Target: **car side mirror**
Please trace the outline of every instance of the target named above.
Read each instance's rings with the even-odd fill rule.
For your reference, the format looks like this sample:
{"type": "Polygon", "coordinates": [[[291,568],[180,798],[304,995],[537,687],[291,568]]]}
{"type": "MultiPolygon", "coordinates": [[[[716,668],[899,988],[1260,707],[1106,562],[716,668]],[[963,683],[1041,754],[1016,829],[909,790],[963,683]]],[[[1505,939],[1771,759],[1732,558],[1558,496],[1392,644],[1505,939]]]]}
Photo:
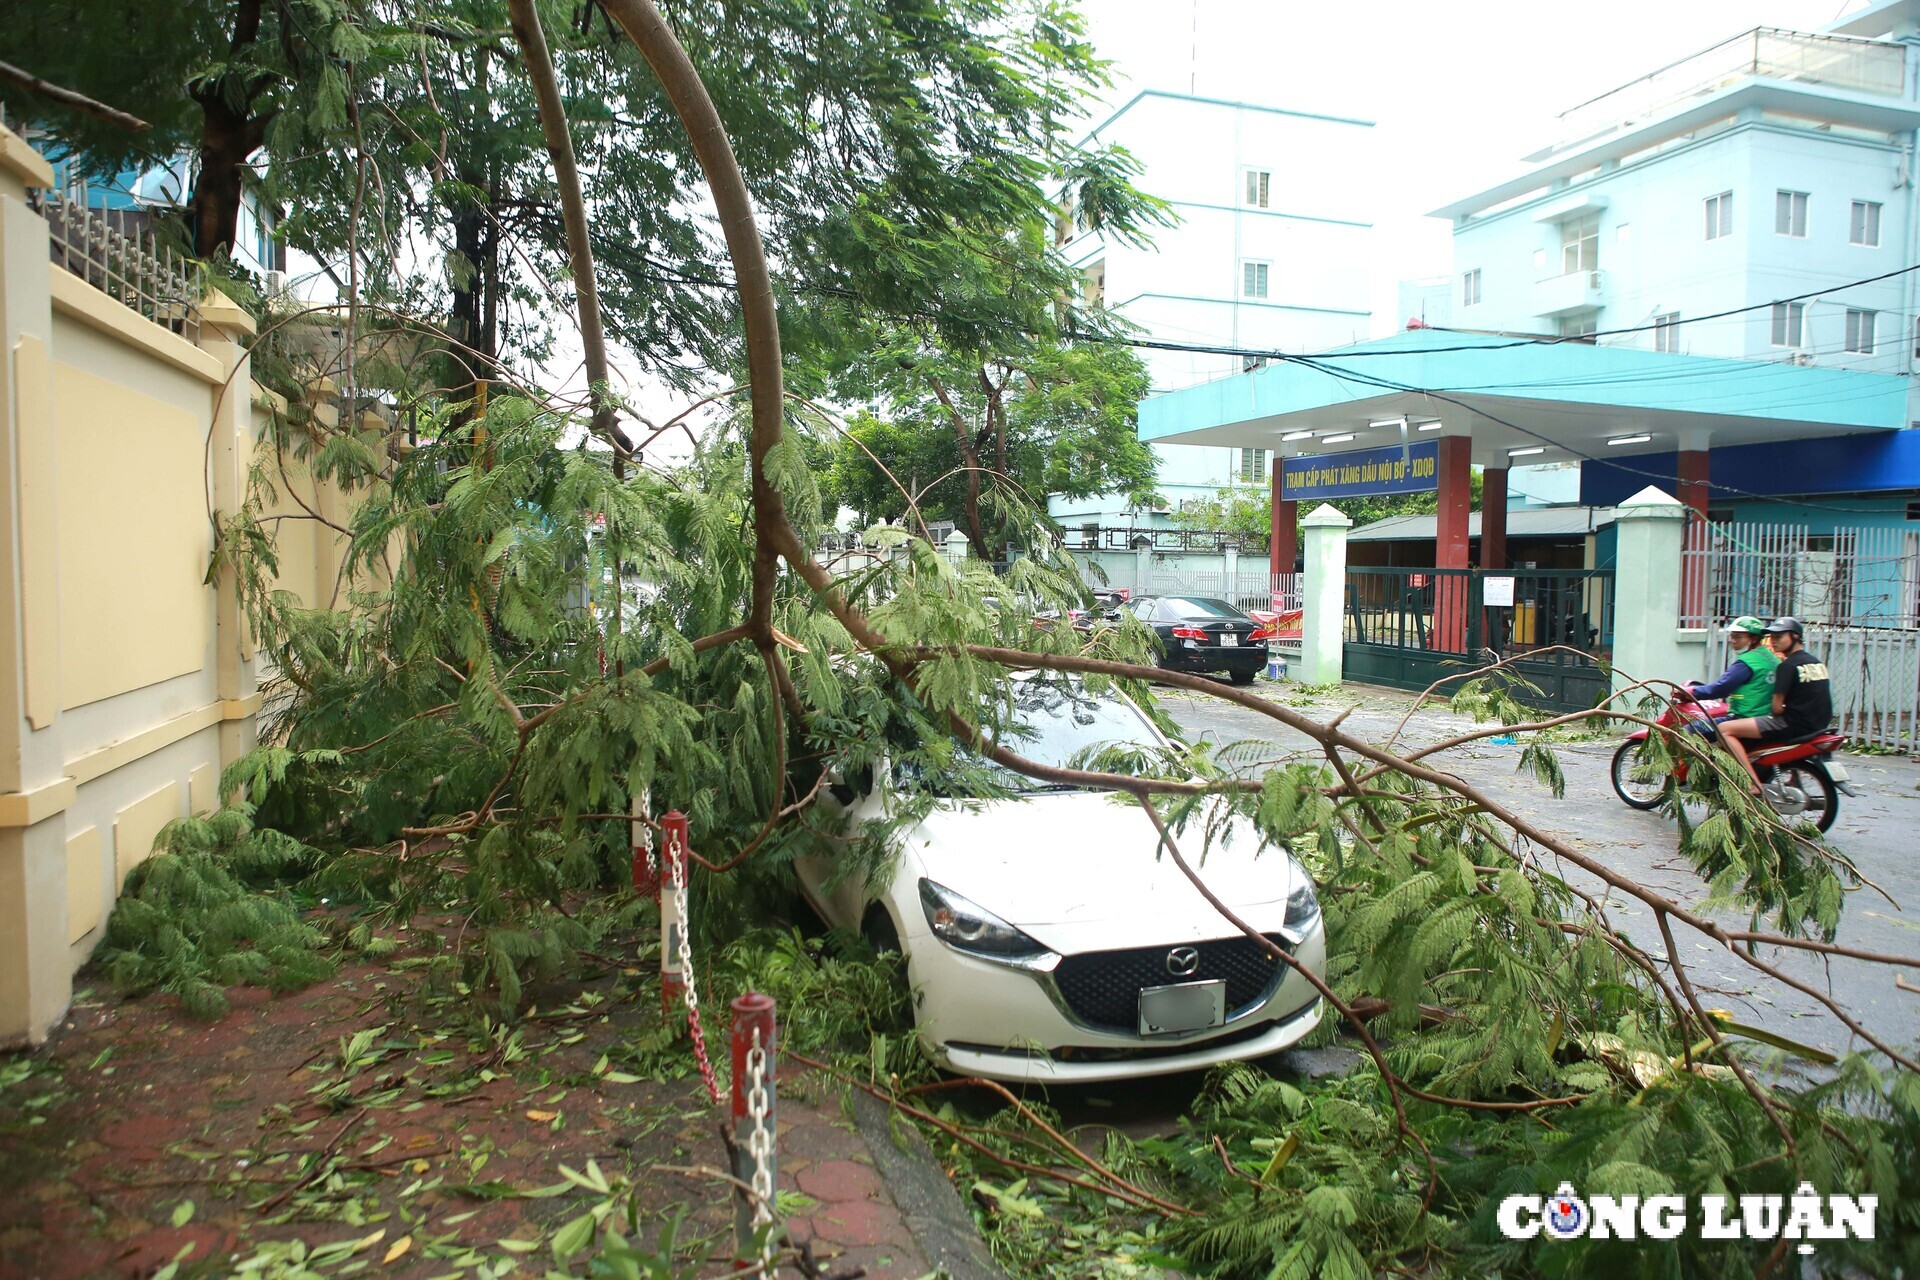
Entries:
{"type": "Polygon", "coordinates": [[[870,763],[845,773],[836,763],[827,769],[828,778],[827,791],[841,807],[849,807],[859,799],[871,793],[874,785],[874,772],[870,763]]]}

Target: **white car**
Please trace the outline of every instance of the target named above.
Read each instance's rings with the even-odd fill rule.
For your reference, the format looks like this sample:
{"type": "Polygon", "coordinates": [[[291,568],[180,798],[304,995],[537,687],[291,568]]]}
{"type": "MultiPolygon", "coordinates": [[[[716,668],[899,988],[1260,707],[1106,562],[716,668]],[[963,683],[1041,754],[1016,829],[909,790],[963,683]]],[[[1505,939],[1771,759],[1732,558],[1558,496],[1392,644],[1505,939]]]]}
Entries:
{"type": "MultiPolygon", "coordinates": [[[[802,892],[829,925],[895,936],[906,958],[921,1044],[937,1064],[954,1072],[1012,1081],[1076,1083],[1164,1074],[1273,1053],[1302,1039],[1322,1016],[1314,986],[1224,919],[1159,848],[1155,827],[1137,805],[1102,793],[1007,776],[1018,798],[939,800],[925,819],[907,830],[894,875],[885,887],[833,877],[834,861],[823,854],[795,861],[802,892]]],[[[1235,818],[1204,852],[1198,830],[1176,839],[1212,890],[1243,918],[1317,974],[1325,972],[1324,932],[1312,881],[1286,849],[1265,846],[1251,823],[1235,818]]],[[[1020,677],[1014,687],[1027,736],[1007,746],[1035,760],[1064,765],[1090,746],[1166,747],[1166,740],[1135,704],[1117,691],[1090,692],[1077,681],[1020,677]]],[[[882,781],[863,795],[843,785],[836,788],[851,823],[883,815],[915,781],[876,770],[882,781]]]]}

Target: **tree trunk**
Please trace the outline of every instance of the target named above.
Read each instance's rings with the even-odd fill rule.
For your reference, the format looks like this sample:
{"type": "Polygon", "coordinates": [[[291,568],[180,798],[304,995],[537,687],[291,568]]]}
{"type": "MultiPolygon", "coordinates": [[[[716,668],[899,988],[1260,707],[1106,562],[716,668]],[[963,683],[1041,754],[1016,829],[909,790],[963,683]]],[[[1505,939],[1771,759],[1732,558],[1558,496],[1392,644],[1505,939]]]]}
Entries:
{"type": "MultiPolygon", "coordinates": [[[[196,257],[211,258],[223,248],[231,252],[236,243],[245,169],[249,156],[262,144],[269,116],[253,117],[251,106],[270,81],[263,77],[245,78],[231,71],[215,79],[195,83],[188,92],[202,110],[203,124],[198,156],[199,170],[190,202],[194,229],[196,257]]],[[[240,0],[228,57],[231,63],[257,42],[261,23],[261,0],[240,0]]]]}
{"type": "Polygon", "coordinates": [[[964,530],[975,555],[990,562],[996,559],[988,545],[980,513],[981,486],[978,453],[967,425],[943,384],[935,377],[929,376],[928,383],[951,419],[964,470],[965,492],[963,503],[964,530]]]}
{"type": "MultiPolygon", "coordinates": [[[[453,212],[454,250],[460,264],[452,274],[449,325],[450,336],[457,345],[453,355],[463,374],[460,383],[453,391],[454,398],[472,400],[476,382],[489,372],[492,352],[486,349],[485,296],[489,275],[484,259],[487,234],[485,210],[466,206],[453,212]]],[[[473,182],[472,175],[462,174],[461,182],[473,182]]]]}

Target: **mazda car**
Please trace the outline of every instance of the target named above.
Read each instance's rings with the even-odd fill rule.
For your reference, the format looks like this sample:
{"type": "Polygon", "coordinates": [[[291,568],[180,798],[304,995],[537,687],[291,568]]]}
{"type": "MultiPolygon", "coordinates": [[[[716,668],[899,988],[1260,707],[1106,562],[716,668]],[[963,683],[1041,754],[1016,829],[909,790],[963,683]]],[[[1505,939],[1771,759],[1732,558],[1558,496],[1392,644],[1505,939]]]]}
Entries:
{"type": "MultiPolygon", "coordinates": [[[[984,796],[912,769],[881,766],[833,783],[831,804],[852,824],[925,810],[904,832],[897,862],[884,884],[841,875],[831,854],[805,855],[794,862],[803,893],[828,924],[882,939],[904,953],[918,1036],[936,1065],[955,1072],[1009,1081],[1086,1082],[1172,1073],[1279,1051],[1308,1034],[1322,1014],[1310,981],[1221,916],[1162,850],[1153,823],[1137,804],[1100,791],[1033,780],[989,765],[995,783],[984,796]]],[[[1211,890],[1273,945],[1315,974],[1325,971],[1324,937],[1314,884],[1290,852],[1265,840],[1251,822],[1236,817],[1206,841],[1196,829],[1176,838],[1211,890]]],[[[1031,675],[1014,678],[1015,725],[1001,739],[1009,749],[1044,764],[1065,765],[1159,754],[1170,744],[1138,706],[1114,688],[1093,690],[1077,679],[1031,675]]]]}

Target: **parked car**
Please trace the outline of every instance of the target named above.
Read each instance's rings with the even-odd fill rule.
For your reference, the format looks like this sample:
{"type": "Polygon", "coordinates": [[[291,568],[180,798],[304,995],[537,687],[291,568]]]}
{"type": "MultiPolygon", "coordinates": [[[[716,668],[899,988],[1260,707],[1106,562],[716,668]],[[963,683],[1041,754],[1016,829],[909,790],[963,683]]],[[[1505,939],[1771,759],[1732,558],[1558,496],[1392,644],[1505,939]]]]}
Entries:
{"type": "Polygon", "coordinates": [[[1159,638],[1160,666],[1173,670],[1226,673],[1234,684],[1249,684],[1266,664],[1265,642],[1254,639],[1261,624],[1226,601],[1209,597],[1147,596],[1130,601],[1127,608],[1159,638]]]}
{"type": "MultiPolygon", "coordinates": [[[[794,863],[801,890],[829,925],[866,931],[903,951],[921,1045],[938,1065],[956,1072],[1013,1081],[1085,1082],[1171,1073],[1280,1051],[1310,1032],[1322,1014],[1311,983],[1222,918],[1162,851],[1147,814],[1103,792],[1034,781],[975,761],[1007,795],[987,798],[904,768],[878,767],[855,783],[835,782],[831,801],[853,824],[887,815],[922,791],[938,796],[927,815],[903,832],[900,859],[884,885],[840,875],[831,855],[803,855],[794,863]]],[[[1235,818],[1203,850],[1199,833],[1188,833],[1181,849],[1228,906],[1315,974],[1325,972],[1324,936],[1313,881],[1287,850],[1266,845],[1252,823],[1235,818]]],[[[1019,739],[1005,744],[1032,759],[1057,766],[1081,761],[1090,748],[1165,750],[1167,741],[1134,703],[1116,690],[1091,691],[1076,678],[1016,676],[1019,739]]]]}

